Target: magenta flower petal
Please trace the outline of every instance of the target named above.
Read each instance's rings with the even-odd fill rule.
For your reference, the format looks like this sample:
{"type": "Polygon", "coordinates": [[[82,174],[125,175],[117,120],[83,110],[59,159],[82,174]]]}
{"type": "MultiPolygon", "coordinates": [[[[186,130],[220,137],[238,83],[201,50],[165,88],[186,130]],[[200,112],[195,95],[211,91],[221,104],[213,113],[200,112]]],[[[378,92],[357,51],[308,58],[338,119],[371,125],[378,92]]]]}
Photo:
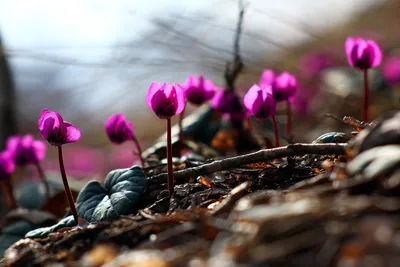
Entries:
{"type": "Polygon", "coordinates": [[[180,114],[183,110],[185,106],[185,99],[183,89],[180,85],[174,83],[170,85],[166,83],[162,85],[158,83],[152,83],[150,87],[146,96],[146,102],[149,108],[154,111],[157,116],[162,119],[168,119],[175,115],[180,114]]]}
{"type": "Polygon", "coordinates": [[[219,88],[221,89],[217,92],[212,100],[212,106],[215,110],[224,114],[228,114],[232,119],[237,120],[241,120],[245,119],[246,115],[246,113],[243,105],[239,97],[233,92],[226,92],[223,88],[219,88]]]}
{"type": "Polygon", "coordinates": [[[81,135],[81,133],[79,129],[71,123],[64,121],[63,126],[65,126],[66,130],[65,139],[64,138],[64,143],[71,143],[76,142],[80,139],[81,135]]]}
{"type": "Polygon", "coordinates": [[[80,130],[69,122],[65,122],[59,113],[46,109],[42,111],[41,116],[38,122],[40,132],[43,139],[47,140],[51,145],[58,146],[62,145],[62,144],[74,142],[78,141],[81,135],[80,130]]]}
{"type": "Polygon", "coordinates": [[[253,116],[257,119],[262,120],[274,115],[276,111],[276,103],[273,97],[269,92],[269,89],[266,87],[262,88],[257,85],[253,85],[249,90],[244,97],[244,102],[246,107],[253,116]]]}
{"type": "Polygon", "coordinates": [[[34,152],[35,158],[37,162],[41,161],[45,158],[46,154],[46,147],[45,143],[39,140],[34,140],[32,144],[32,148],[34,152]]]}
{"type": "Polygon", "coordinates": [[[346,39],[345,46],[345,50],[347,57],[349,65],[356,69],[363,70],[379,66],[382,60],[382,52],[380,48],[374,41],[370,40],[366,40],[359,38],[352,38],[350,37],[346,39]]]}
{"type": "Polygon", "coordinates": [[[400,82],[400,57],[391,57],[387,59],[386,59],[383,65],[383,76],[386,83],[391,86],[396,84],[400,82]]]}
{"type": "Polygon", "coordinates": [[[45,156],[46,152],[46,148],[43,142],[38,140],[34,140],[33,134],[28,134],[23,136],[13,136],[8,138],[7,143],[7,150],[12,156],[16,164],[21,165],[34,164],[42,160],[45,156]]]}
{"type": "Polygon", "coordinates": [[[379,66],[381,64],[383,55],[382,56],[382,52],[379,46],[374,42],[369,40],[370,41],[367,41],[368,46],[371,51],[370,53],[374,55],[373,58],[371,66],[371,68],[375,68],[379,66]]]}
{"type": "Polygon", "coordinates": [[[6,150],[7,151],[4,151],[0,152],[0,180],[4,180],[9,178],[9,176],[15,169],[15,164],[13,158],[12,153],[6,150]]]}
{"type": "Polygon", "coordinates": [[[149,108],[153,110],[152,103],[153,96],[164,86],[166,86],[166,83],[162,84],[157,82],[152,82],[150,86],[146,96],[146,104],[147,104],[149,108]]]}
{"type": "Polygon", "coordinates": [[[275,80],[274,87],[273,85],[272,91],[274,99],[279,102],[280,101],[292,101],[296,92],[297,85],[296,80],[294,76],[287,72],[284,72],[278,76],[275,80]]]}
{"type": "Polygon", "coordinates": [[[107,119],[105,123],[105,127],[106,133],[110,140],[112,142],[116,144],[121,144],[129,140],[132,140],[134,135],[132,123],[126,120],[125,116],[122,114],[114,114],[107,119]]]}
{"type": "MultiPolygon", "coordinates": [[[[276,76],[274,72],[271,70],[264,70],[262,74],[259,82],[259,86],[262,87],[272,86],[274,84],[276,76]]],[[[269,92],[272,93],[272,92],[273,91],[269,92]]],[[[271,87],[270,88],[271,90],[271,87]]]]}
{"type": "Polygon", "coordinates": [[[192,104],[196,106],[199,106],[212,99],[215,94],[216,88],[212,82],[212,81],[204,79],[203,75],[201,75],[197,78],[193,76],[189,76],[185,83],[183,87],[184,89],[184,93],[187,100],[192,104]]]}

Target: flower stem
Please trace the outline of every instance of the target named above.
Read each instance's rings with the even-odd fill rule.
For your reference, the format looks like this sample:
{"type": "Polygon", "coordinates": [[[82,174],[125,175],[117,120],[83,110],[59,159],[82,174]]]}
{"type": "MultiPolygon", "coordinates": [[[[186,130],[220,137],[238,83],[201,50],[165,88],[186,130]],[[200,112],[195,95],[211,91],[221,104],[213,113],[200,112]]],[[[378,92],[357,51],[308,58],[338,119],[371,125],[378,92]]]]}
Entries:
{"type": "Polygon", "coordinates": [[[183,120],[186,107],[186,104],[183,110],[180,114],[179,119],[179,140],[182,141],[183,141],[183,128],[182,124],[183,120]]]}
{"type": "Polygon", "coordinates": [[[279,137],[277,125],[276,121],[274,116],[270,117],[272,118],[273,125],[275,138],[275,147],[279,147],[280,146],[279,141],[279,137]]]}
{"type": "Polygon", "coordinates": [[[132,139],[135,144],[137,148],[137,152],[139,156],[141,161],[142,167],[144,167],[144,160],[142,156],[142,152],[141,147],[136,137],[133,134],[132,139]]]}
{"type": "Polygon", "coordinates": [[[368,71],[366,68],[363,73],[364,79],[364,92],[363,109],[363,121],[368,122],[369,118],[368,113],[369,97],[369,93],[368,86],[369,88],[368,81],[368,71]]]}
{"type": "Polygon", "coordinates": [[[6,179],[0,182],[0,184],[1,188],[4,193],[4,199],[7,205],[10,209],[15,209],[17,206],[14,197],[13,193],[12,186],[10,179],[6,179]]]}
{"type": "Polygon", "coordinates": [[[286,135],[290,140],[292,135],[291,130],[292,114],[291,109],[291,105],[289,101],[287,101],[287,118],[286,131],[286,135]]]}
{"type": "Polygon", "coordinates": [[[60,146],[58,146],[58,152],[59,160],[60,170],[62,177],[65,193],[67,197],[70,207],[71,210],[73,214],[76,224],[78,224],[78,214],[75,205],[73,197],[68,183],[66,174],[63,161],[62,151],[62,147],[60,146]]]}
{"type": "Polygon", "coordinates": [[[171,127],[171,118],[167,119],[167,161],[168,181],[168,189],[171,197],[174,191],[174,175],[173,171],[172,152],[172,143],[171,138],[172,140],[171,127]]]}
{"type": "Polygon", "coordinates": [[[45,189],[45,191],[46,199],[50,199],[50,191],[49,184],[48,184],[46,176],[39,162],[38,162],[35,164],[39,174],[39,176],[43,185],[45,189]]]}

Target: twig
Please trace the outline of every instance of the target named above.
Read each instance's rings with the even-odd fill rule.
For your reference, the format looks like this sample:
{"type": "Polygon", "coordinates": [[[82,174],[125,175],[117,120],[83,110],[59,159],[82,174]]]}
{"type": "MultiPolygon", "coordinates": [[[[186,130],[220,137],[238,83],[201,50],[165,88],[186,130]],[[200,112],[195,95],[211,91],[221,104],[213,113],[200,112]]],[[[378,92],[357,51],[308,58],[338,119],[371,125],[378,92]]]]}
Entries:
{"type": "MultiPolygon", "coordinates": [[[[236,168],[242,165],[267,161],[279,158],[291,156],[299,156],[307,154],[329,155],[330,154],[341,155],[345,154],[346,143],[330,144],[302,144],[298,143],[282,147],[270,149],[265,149],[252,153],[229,158],[214,161],[214,162],[183,170],[175,171],[173,176],[177,182],[184,181],[192,177],[196,177],[200,175],[204,175],[219,171],[236,168]]],[[[165,182],[167,181],[167,173],[163,173],[161,174],[155,175],[148,178],[150,181],[165,182]]]]}
{"type": "Polygon", "coordinates": [[[235,34],[233,50],[234,50],[234,58],[233,62],[228,62],[227,61],[224,75],[226,84],[226,90],[229,91],[234,91],[235,87],[234,84],[237,77],[243,68],[244,65],[241,58],[240,53],[240,38],[242,30],[243,19],[244,15],[244,9],[243,0],[239,0],[239,16],[235,34]]]}

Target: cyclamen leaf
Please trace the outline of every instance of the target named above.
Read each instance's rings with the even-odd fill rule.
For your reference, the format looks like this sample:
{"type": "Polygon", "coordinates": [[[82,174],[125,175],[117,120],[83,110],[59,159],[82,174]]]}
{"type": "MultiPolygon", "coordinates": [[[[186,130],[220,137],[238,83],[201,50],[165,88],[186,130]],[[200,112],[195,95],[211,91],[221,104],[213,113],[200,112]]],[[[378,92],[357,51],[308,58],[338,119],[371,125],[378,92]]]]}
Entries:
{"type": "Polygon", "coordinates": [[[313,144],[322,143],[338,143],[347,142],[348,140],[348,138],[345,133],[339,132],[330,132],[323,134],[316,139],[312,142],[313,144]]]}
{"type": "Polygon", "coordinates": [[[28,222],[24,221],[19,221],[17,222],[12,224],[4,228],[0,236],[0,257],[1,257],[6,249],[14,243],[19,240],[23,238],[27,232],[32,230],[36,228],[37,226],[28,222]]]}
{"type": "Polygon", "coordinates": [[[75,221],[72,215],[69,216],[64,218],[54,225],[49,227],[45,227],[36,229],[29,232],[24,236],[27,238],[41,238],[46,236],[51,233],[56,231],[59,229],[68,227],[72,227],[76,225],[75,221]]]}
{"type": "Polygon", "coordinates": [[[79,216],[90,222],[99,222],[99,221],[115,219],[122,215],[126,215],[135,210],[135,205],[138,200],[147,187],[147,181],[142,170],[139,166],[134,166],[128,169],[120,169],[112,171],[107,175],[104,186],[100,183],[96,181],[89,182],[80,192],[77,199],[77,207],[79,216]]]}

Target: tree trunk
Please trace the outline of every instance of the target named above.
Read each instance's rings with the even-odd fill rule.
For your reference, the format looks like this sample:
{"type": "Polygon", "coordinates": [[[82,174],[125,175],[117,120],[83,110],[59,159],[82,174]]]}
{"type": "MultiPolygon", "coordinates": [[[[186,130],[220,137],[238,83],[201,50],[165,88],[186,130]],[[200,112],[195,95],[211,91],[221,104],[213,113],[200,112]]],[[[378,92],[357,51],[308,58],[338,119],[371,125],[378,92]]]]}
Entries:
{"type": "Polygon", "coordinates": [[[11,70],[6,57],[0,33],[0,149],[2,150],[5,146],[5,142],[8,136],[15,134],[17,130],[15,111],[16,106],[15,103],[15,89],[13,81],[12,76],[11,70]]]}

